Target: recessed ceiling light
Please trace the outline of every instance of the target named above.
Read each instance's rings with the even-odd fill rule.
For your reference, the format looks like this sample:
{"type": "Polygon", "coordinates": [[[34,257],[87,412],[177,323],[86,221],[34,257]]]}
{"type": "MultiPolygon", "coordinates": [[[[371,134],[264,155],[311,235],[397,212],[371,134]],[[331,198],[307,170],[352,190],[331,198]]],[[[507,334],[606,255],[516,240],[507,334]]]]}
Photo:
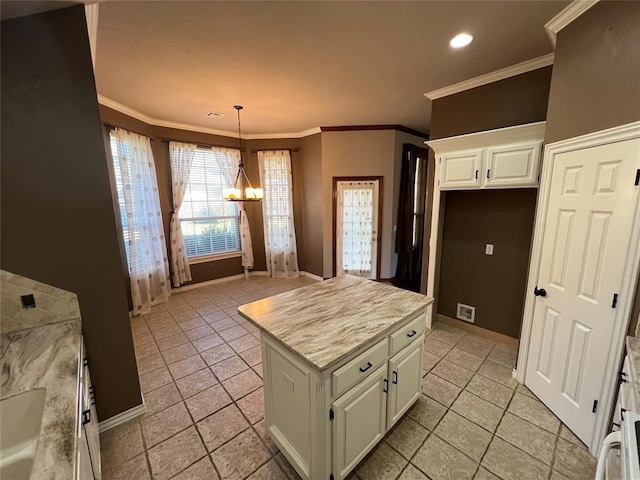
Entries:
{"type": "Polygon", "coordinates": [[[460,48],[465,46],[471,43],[473,39],[473,36],[469,34],[465,33],[461,33],[457,35],[450,41],[450,43],[451,47],[456,48],[460,48]]]}
{"type": "Polygon", "coordinates": [[[225,115],[222,113],[215,112],[211,111],[209,111],[204,114],[205,118],[206,117],[217,119],[220,119],[224,117],[225,115]]]}

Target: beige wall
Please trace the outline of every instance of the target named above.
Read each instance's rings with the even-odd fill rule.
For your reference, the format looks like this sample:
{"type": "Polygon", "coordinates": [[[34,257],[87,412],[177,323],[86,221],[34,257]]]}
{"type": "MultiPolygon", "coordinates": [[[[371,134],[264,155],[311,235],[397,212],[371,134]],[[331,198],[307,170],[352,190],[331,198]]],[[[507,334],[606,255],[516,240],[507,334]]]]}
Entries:
{"type": "Polygon", "coordinates": [[[322,218],[322,143],[321,134],[316,134],[301,139],[302,161],[302,190],[301,194],[302,206],[302,224],[303,236],[302,243],[304,254],[304,266],[299,267],[314,275],[323,276],[323,222],[318,220],[322,218]]]}

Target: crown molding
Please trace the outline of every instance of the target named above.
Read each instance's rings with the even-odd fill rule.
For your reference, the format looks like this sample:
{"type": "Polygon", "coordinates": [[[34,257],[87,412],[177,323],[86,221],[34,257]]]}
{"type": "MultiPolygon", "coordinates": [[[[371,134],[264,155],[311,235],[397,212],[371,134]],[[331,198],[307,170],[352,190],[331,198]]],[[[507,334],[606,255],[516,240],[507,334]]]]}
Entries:
{"type": "Polygon", "coordinates": [[[555,48],[557,33],[596,4],[600,0],[575,0],[545,25],[545,29],[555,48]]]}
{"type": "Polygon", "coordinates": [[[424,95],[431,100],[437,99],[464,91],[491,83],[518,75],[544,67],[552,65],[554,60],[554,52],[546,55],[522,62],[493,72],[476,77],[445,87],[425,93],[424,95]]]}
{"type": "Polygon", "coordinates": [[[380,125],[358,125],[336,126],[323,126],[319,128],[323,132],[355,131],[387,130],[393,130],[398,131],[426,139],[430,138],[428,134],[404,126],[399,124],[382,124],[380,125]]]}
{"type": "MultiPolygon", "coordinates": [[[[175,122],[154,118],[113,100],[102,95],[98,94],[98,103],[150,125],[161,127],[171,128],[234,138],[237,138],[237,132],[232,132],[214,129],[193,125],[175,122]]],[[[259,134],[244,134],[242,138],[248,140],[267,139],[301,138],[322,132],[319,126],[298,132],[271,133],[259,134]]]]}

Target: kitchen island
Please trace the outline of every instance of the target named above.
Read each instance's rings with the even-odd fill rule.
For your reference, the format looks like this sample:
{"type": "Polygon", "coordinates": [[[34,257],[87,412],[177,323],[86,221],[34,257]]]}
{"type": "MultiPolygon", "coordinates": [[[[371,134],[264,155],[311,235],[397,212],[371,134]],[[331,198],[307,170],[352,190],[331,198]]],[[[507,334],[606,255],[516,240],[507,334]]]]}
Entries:
{"type": "Polygon", "coordinates": [[[415,402],[420,395],[426,307],[434,301],[422,295],[349,275],[333,279],[240,306],[238,312],[261,330],[265,407],[265,429],[302,478],[340,480],[346,477],[415,402]]]}

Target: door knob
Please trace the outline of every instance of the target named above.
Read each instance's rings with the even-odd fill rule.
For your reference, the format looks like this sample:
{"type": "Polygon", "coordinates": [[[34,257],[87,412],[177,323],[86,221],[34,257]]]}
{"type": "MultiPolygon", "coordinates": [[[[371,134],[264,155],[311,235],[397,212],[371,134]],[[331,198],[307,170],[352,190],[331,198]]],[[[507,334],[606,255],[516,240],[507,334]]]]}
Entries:
{"type": "Polygon", "coordinates": [[[547,295],[547,293],[545,289],[544,288],[538,289],[537,286],[534,289],[534,295],[537,296],[546,297],[547,295]]]}

